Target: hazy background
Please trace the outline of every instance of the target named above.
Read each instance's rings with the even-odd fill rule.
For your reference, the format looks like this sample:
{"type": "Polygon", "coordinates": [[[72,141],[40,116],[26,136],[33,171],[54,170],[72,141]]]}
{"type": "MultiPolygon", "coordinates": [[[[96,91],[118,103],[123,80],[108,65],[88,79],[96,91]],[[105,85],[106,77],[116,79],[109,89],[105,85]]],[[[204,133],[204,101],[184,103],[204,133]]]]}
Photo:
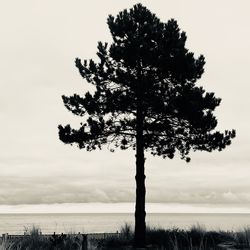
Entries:
{"type": "MultiPolygon", "coordinates": [[[[106,21],[109,14],[115,15],[125,8],[130,8],[139,1],[127,0],[86,1],[80,0],[6,1],[0,0],[0,175],[0,212],[23,211],[28,207],[33,211],[51,211],[58,208],[73,212],[77,206],[82,212],[105,206],[107,211],[115,211],[118,205],[123,210],[129,211],[133,206],[129,204],[108,205],[93,204],[93,202],[108,203],[134,202],[135,194],[135,160],[133,151],[118,151],[111,153],[106,150],[91,153],[63,144],[58,138],[57,124],[70,124],[78,126],[81,120],[67,111],[62,102],[61,95],[81,94],[88,88],[88,84],[82,79],[74,65],[75,56],[84,59],[95,58],[97,41],[111,41],[106,21]],[[55,203],[75,203],[73,204],[53,205],[55,203]],[[21,204],[45,204],[28,206],[21,204]],[[76,203],[91,203],[82,206],[76,203]]],[[[232,145],[222,152],[204,153],[195,153],[191,155],[192,159],[191,163],[187,164],[177,158],[173,160],[165,160],[147,155],[146,168],[147,201],[151,203],[166,203],[160,206],[162,211],[219,211],[250,211],[250,151],[249,146],[250,134],[249,99],[250,31],[249,0],[222,0],[202,1],[198,0],[180,1],[140,1],[166,23],[171,17],[177,19],[180,28],[187,33],[187,47],[197,55],[204,54],[206,59],[205,72],[199,83],[208,91],[214,91],[218,97],[222,97],[222,103],[216,112],[219,123],[218,129],[236,129],[237,136],[232,145]]]]}

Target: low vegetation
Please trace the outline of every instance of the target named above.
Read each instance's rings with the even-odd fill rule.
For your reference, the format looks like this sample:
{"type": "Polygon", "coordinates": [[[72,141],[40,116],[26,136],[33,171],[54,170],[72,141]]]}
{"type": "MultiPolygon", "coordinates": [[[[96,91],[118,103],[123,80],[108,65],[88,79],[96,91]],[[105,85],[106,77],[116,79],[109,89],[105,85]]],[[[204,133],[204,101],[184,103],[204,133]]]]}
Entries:
{"type": "MultiPolygon", "coordinates": [[[[196,226],[192,226],[190,229],[186,230],[176,228],[168,229],[151,228],[147,228],[146,233],[146,239],[147,249],[156,250],[220,250],[226,249],[230,250],[239,249],[250,249],[250,228],[244,228],[241,232],[227,231],[208,231],[204,228],[198,225],[196,226]]],[[[112,250],[125,249],[123,250],[132,249],[133,241],[133,231],[131,227],[127,224],[120,229],[120,234],[116,236],[108,237],[106,239],[98,240],[97,245],[96,243],[98,249],[112,250]]]]}
{"type": "MultiPolygon", "coordinates": [[[[147,229],[146,237],[147,249],[152,250],[223,250],[250,249],[250,228],[245,228],[238,232],[230,231],[209,231],[200,226],[194,226],[187,230],[175,228],[170,229],[148,228],[147,229]]],[[[47,236],[41,234],[41,229],[34,227],[25,231],[25,237],[15,238],[2,238],[0,241],[0,250],[85,250],[87,246],[83,244],[83,239],[81,235],[71,234],[66,234],[47,236]]],[[[119,234],[114,234],[110,237],[107,233],[105,238],[99,239],[92,238],[88,245],[88,250],[125,250],[132,249],[134,233],[131,226],[129,224],[125,224],[120,230],[119,234]]]]}
{"type": "Polygon", "coordinates": [[[82,241],[80,236],[72,234],[68,234],[54,235],[47,237],[44,234],[43,236],[40,229],[36,227],[34,227],[30,229],[25,229],[25,236],[19,238],[17,237],[4,239],[4,238],[1,239],[0,246],[0,250],[82,250],[82,241]]]}

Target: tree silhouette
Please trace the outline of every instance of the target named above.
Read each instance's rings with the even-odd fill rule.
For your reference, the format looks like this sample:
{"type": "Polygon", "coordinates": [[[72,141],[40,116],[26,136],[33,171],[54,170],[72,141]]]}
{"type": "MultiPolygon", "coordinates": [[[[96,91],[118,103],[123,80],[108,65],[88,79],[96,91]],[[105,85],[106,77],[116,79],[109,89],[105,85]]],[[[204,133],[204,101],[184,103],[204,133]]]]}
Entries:
{"type": "Polygon", "coordinates": [[[59,137],[64,143],[71,144],[76,143],[80,149],[84,148],[88,151],[99,149],[106,144],[111,144],[122,149],[132,148],[136,150],[136,198],[135,221],[135,247],[141,247],[145,245],[145,198],[144,151],[149,151],[154,155],[172,159],[177,152],[180,157],[188,162],[191,160],[188,156],[190,150],[204,150],[210,152],[216,149],[220,151],[230,144],[235,134],[235,130],[222,132],[214,131],[217,124],[216,118],[212,113],[220,103],[221,99],[215,97],[213,93],[208,93],[201,87],[195,86],[195,82],[200,78],[204,71],[205,58],[201,55],[195,60],[194,55],[185,48],[186,33],[181,31],[173,18],[166,23],[162,22],[144,6],[138,4],[129,10],[124,10],[115,17],[110,15],[107,21],[113,40],[111,44],[99,42],[97,56],[101,59],[97,62],[77,59],[75,63],[82,77],[95,86],[94,93],[87,92],[84,97],[75,94],[69,97],[62,96],[64,104],[73,114],[86,118],[78,129],[74,129],[69,125],[59,127],[59,137]]]}

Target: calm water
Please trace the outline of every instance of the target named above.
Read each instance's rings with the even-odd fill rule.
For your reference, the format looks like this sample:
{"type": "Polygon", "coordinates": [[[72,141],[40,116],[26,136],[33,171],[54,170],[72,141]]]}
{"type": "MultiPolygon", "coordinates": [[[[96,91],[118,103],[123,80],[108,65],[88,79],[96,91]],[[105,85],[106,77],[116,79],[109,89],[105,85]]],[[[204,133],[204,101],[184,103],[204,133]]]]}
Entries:
{"type": "MultiPolygon", "coordinates": [[[[133,214],[0,214],[0,234],[4,233],[15,234],[23,234],[25,228],[30,228],[35,225],[40,227],[43,233],[52,233],[54,232],[59,233],[82,232],[86,233],[105,232],[116,232],[126,222],[132,225],[134,224],[134,218],[133,214]]],[[[147,214],[147,225],[166,228],[178,227],[181,228],[188,228],[192,225],[196,225],[198,224],[204,226],[208,229],[237,230],[250,225],[250,214],[147,214]]]]}

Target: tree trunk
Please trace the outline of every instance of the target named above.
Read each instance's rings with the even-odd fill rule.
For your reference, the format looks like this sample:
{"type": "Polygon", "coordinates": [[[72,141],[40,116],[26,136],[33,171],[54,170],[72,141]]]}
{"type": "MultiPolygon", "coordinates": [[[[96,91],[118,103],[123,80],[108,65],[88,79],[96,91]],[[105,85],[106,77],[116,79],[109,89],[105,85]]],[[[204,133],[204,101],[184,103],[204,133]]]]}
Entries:
{"type": "Polygon", "coordinates": [[[135,217],[135,237],[134,242],[135,247],[144,247],[145,245],[146,224],[145,221],[146,214],[145,209],[145,196],[146,192],[145,187],[144,163],[144,157],[143,146],[138,146],[139,142],[137,145],[136,164],[136,177],[135,175],[136,183],[136,196],[135,217]]]}
{"type": "MultiPolygon", "coordinates": [[[[141,247],[145,247],[145,242],[146,226],[145,219],[146,215],[145,208],[145,198],[146,192],[145,185],[144,162],[145,161],[144,156],[144,149],[143,126],[143,120],[144,120],[143,116],[142,99],[139,93],[137,99],[137,117],[136,140],[136,177],[135,175],[136,183],[136,195],[135,218],[135,231],[134,246],[139,248],[141,247]]],[[[141,88],[138,93],[142,92],[141,88]]]]}

